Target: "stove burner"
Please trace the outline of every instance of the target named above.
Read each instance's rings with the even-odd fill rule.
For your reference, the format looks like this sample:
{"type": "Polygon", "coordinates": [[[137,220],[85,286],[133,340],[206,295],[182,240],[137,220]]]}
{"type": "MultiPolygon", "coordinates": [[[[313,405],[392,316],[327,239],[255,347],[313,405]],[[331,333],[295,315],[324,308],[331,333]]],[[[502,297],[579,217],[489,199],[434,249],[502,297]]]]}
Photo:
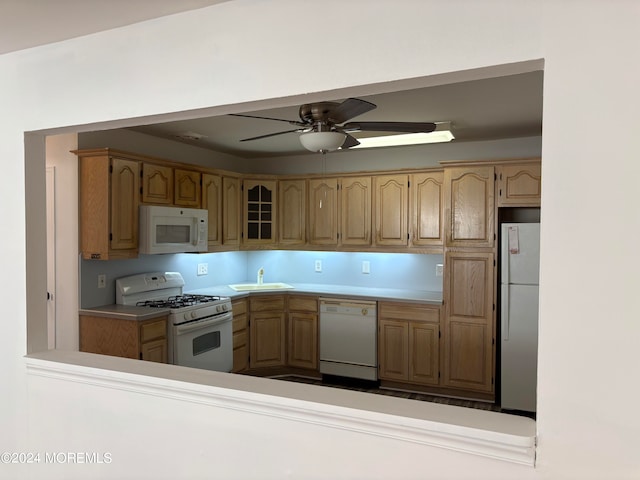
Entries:
{"type": "Polygon", "coordinates": [[[182,295],[171,296],[165,300],[150,300],[137,302],[136,306],[142,306],[158,308],[170,308],[174,309],[187,307],[221,300],[221,296],[201,295],[186,294],[182,295]]]}

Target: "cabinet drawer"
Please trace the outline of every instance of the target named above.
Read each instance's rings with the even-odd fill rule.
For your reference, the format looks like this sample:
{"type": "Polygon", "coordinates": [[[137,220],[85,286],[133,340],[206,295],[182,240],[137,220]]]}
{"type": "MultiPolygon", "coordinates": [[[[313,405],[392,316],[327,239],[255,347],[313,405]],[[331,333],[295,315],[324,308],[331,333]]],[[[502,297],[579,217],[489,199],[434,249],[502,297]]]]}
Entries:
{"type": "Polygon", "coordinates": [[[245,314],[247,310],[247,303],[246,299],[241,299],[243,300],[237,300],[232,302],[232,312],[234,316],[245,314]]]}
{"type": "Polygon", "coordinates": [[[396,303],[384,302],[379,302],[378,307],[378,314],[380,318],[389,318],[416,321],[423,321],[433,323],[438,323],[440,320],[440,308],[437,306],[429,306],[417,304],[396,303]]]}
{"type": "Polygon", "coordinates": [[[235,333],[247,329],[247,318],[246,314],[241,314],[243,315],[238,315],[233,317],[233,332],[235,333]]]}
{"type": "Polygon", "coordinates": [[[285,298],[282,296],[265,296],[259,297],[250,298],[250,312],[267,311],[277,311],[284,312],[285,308],[285,298]]]}
{"type": "Polygon", "coordinates": [[[247,331],[246,330],[233,334],[233,349],[243,346],[247,344],[247,331]]]}
{"type": "Polygon", "coordinates": [[[290,296],[289,299],[289,311],[301,311],[317,313],[318,309],[318,301],[317,297],[307,296],[290,296]]]}
{"type": "Polygon", "coordinates": [[[154,339],[158,338],[162,338],[166,337],[166,318],[162,318],[161,320],[154,321],[141,325],[140,330],[140,339],[141,343],[154,339]]]}

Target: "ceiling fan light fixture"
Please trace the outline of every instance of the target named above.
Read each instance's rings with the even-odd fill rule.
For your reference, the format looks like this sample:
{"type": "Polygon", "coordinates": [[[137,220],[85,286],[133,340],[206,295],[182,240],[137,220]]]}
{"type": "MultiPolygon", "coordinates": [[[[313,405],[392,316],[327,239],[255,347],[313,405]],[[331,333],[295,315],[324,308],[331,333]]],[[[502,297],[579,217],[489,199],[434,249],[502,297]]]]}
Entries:
{"type": "Polygon", "coordinates": [[[414,133],[390,135],[372,137],[358,138],[360,144],[351,148],[353,149],[360,148],[371,148],[382,147],[401,146],[416,145],[432,143],[442,143],[449,142],[455,138],[450,129],[450,122],[443,122],[438,124],[435,131],[428,133],[414,133]]]}
{"type": "Polygon", "coordinates": [[[346,134],[340,132],[330,131],[322,131],[320,132],[312,132],[304,133],[299,136],[300,141],[304,148],[313,152],[322,152],[322,153],[339,149],[344,143],[346,138],[346,134]]]}

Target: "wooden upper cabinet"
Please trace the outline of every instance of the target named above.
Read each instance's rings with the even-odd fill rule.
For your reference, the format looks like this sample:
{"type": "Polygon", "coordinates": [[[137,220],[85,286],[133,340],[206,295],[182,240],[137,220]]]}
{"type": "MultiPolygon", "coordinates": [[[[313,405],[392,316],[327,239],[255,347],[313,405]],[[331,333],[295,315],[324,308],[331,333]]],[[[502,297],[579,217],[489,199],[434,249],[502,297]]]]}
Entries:
{"type": "Polygon", "coordinates": [[[173,202],[174,183],[173,174],[173,168],[169,166],[158,165],[144,162],[142,166],[142,202],[150,204],[171,205],[173,202]]]}
{"type": "Polygon", "coordinates": [[[309,180],[309,190],[308,194],[309,202],[308,209],[309,243],[315,245],[337,245],[338,241],[338,180],[335,178],[327,178],[325,179],[313,179],[309,180]]]}
{"type": "Polygon", "coordinates": [[[305,243],[306,239],[306,180],[280,180],[278,183],[278,210],[279,214],[278,231],[278,243],[285,245],[300,245],[305,243]]]}
{"type": "Polygon", "coordinates": [[[540,206],[541,196],[541,166],[539,162],[534,163],[497,166],[498,192],[498,206],[540,206]]]}
{"type": "Polygon", "coordinates": [[[245,179],[243,184],[244,200],[244,228],[243,243],[248,245],[255,244],[274,244],[276,239],[276,180],[262,180],[245,179]]]}
{"type": "Polygon", "coordinates": [[[111,250],[123,249],[138,250],[138,210],[139,202],[137,201],[139,189],[139,165],[137,161],[114,158],[112,159],[111,198],[111,250]]]}
{"type": "Polygon", "coordinates": [[[408,175],[380,175],[374,177],[375,193],[375,244],[381,246],[408,246],[408,175]]]}
{"type": "Polygon", "coordinates": [[[452,387],[491,393],[493,389],[493,355],[494,351],[493,336],[494,329],[493,314],[495,268],[493,264],[494,254],[489,252],[460,252],[448,251],[445,256],[446,268],[444,282],[445,309],[444,350],[444,385],[452,387]]]}
{"type": "Polygon", "coordinates": [[[341,184],[341,222],[340,243],[344,245],[356,245],[367,246],[371,245],[371,177],[350,177],[342,179],[341,184]]]}
{"type": "Polygon", "coordinates": [[[79,180],[80,242],[82,257],[86,259],[98,259],[102,260],[132,258],[138,256],[138,211],[140,195],[140,169],[138,161],[110,155],[107,149],[78,151],[79,161],[79,180]]]}
{"type": "Polygon", "coordinates": [[[455,167],[445,168],[444,178],[445,182],[446,242],[446,246],[475,247],[494,247],[494,212],[495,208],[494,195],[494,166],[471,166],[469,167],[455,167]]]}
{"type": "Polygon", "coordinates": [[[241,232],[241,197],[240,178],[234,177],[224,176],[222,180],[223,201],[222,222],[222,241],[223,245],[239,245],[241,232]]]}
{"type": "Polygon", "coordinates": [[[443,245],[444,230],[443,211],[444,187],[443,189],[444,172],[429,172],[427,173],[419,173],[411,175],[411,221],[412,227],[411,244],[415,246],[439,246],[443,245]]]}
{"type": "Polygon", "coordinates": [[[219,175],[207,174],[202,174],[202,207],[208,211],[208,243],[209,247],[214,247],[222,244],[222,210],[223,206],[222,195],[222,179],[219,175]]]}
{"type": "Polygon", "coordinates": [[[199,172],[187,170],[175,169],[174,174],[174,205],[195,208],[200,208],[201,196],[201,173],[199,172]]]}

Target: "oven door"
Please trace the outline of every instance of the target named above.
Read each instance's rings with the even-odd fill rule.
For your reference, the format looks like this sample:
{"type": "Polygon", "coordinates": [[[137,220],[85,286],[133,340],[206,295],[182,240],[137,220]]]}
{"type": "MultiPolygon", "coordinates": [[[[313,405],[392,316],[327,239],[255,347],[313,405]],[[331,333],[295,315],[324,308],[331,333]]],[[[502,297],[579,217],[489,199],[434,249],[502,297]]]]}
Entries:
{"type": "Polygon", "coordinates": [[[173,364],[183,366],[225,372],[230,372],[233,365],[232,325],[232,312],[227,313],[172,327],[172,332],[169,343],[169,357],[173,364]]]}

